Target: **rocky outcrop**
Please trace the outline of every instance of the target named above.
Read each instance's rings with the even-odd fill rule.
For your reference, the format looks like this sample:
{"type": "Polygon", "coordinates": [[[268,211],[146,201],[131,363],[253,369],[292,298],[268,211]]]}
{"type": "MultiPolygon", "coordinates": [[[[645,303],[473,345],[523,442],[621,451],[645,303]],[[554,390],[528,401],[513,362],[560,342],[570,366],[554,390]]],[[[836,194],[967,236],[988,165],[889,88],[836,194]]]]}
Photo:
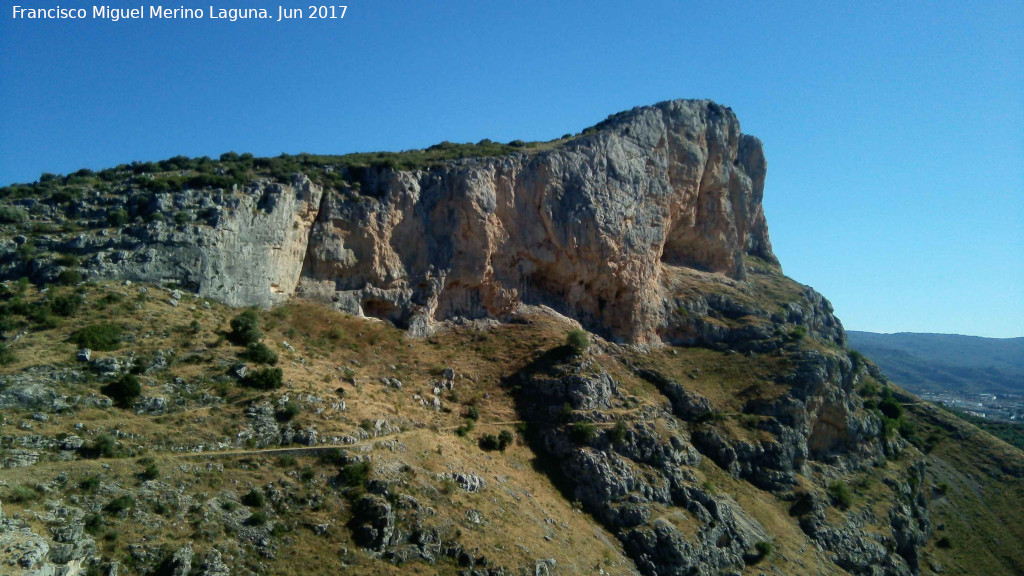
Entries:
{"type": "Polygon", "coordinates": [[[713,494],[708,487],[699,485],[693,471],[700,466],[701,456],[687,438],[687,432],[667,413],[651,413],[632,421],[620,420],[612,426],[607,408],[621,408],[625,401],[608,373],[586,360],[559,357],[559,350],[542,357],[515,377],[521,390],[518,399],[522,412],[536,424],[531,438],[537,449],[551,457],[553,477],[563,478],[572,498],[618,535],[626,551],[643,573],[652,575],[717,574],[727,570],[741,570],[755,554],[755,545],[768,539],[767,531],[728,496],[713,494]],[[682,528],[664,517],[664,510],[674,507],[685,509],[697,524],[682,528]]]}
{"type": "MultiPolygon", "coordinates": [[[[257,180],[242,190],[194,190],[175,193],[133,193],[126,196],[104,196],[97,192],[65,208],[69,218],[93,230],[87,233],[35,237],[34,249],[79,257],[81,270],[90,277],[177,284],[195,291],[200,295],[236,306],[269,306],[295,293],[311,227],[319,210],[322,190],[303,175],[298,175],[288,184],[257,180]],[[138,218],[129,225],[113,229],[107,228],[110,215],[119,211],[138,218]]],[[[64,268],[43,258],[19,259],[15,249],[20,245],[17,239],[6,242],[3,271],[9,278],[27,273],[43,281],[53,281],[64,268]]]]}

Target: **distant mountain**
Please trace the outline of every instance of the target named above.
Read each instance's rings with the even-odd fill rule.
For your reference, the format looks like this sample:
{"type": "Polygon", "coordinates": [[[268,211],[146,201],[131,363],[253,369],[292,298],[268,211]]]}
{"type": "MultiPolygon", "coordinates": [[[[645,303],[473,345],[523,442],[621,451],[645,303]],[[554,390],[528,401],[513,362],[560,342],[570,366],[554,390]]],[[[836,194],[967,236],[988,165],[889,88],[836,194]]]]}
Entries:
{"type": "Polygon", "coordinates": [[[916,333],[883,334],[867,332],[848,331],[849,345],[877,363],[893,381],[915,393],[949,391],[968,393],[1004,393],[1024,394],[1024,338],[1001,339],[959,335],[916,333]]]}

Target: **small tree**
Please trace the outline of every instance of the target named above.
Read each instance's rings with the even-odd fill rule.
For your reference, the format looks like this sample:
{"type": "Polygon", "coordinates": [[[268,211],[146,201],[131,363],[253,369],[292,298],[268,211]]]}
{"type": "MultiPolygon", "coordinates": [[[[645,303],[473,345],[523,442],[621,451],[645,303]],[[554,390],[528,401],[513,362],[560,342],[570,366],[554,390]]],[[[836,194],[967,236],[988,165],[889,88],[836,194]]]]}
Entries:
{"type": "Polygon", "coordinates": [[[829,494],[834,504],[841,509],[844,510],[848,509],[853,503],[853,494],[845,483],[841,481],[838,481],[831,484],[828,489],[829,494]]]}
{"type": "Polygon", "coordinates": [[[241,497],[241,503],[249,507],[260,507],[264,506],[265,498],[262,493],[258,491],[254,488],[241,497]]]}
{"type": "Polygon", "coordinates": [[[611,443],[617,445],[625,441],[627,431],[627,427],[623,420],[619,420],[608,432],[608,438],[611,443]]]}
{"type": "Polygon", "coordinates": [[[597,429],[595,425],[588,422],[575,422],[571,429],[571,435],[573,439],[577,444],[584,445],[591,443],[597,436],[597,429]]]}
{"type": "Polygon", "coordinates": [[[574,349],[576,354],[584,354],[589,348],[591,343],[588,334],[584,330],[578,329],[573,329],[568,332],[566,341],[567,345],[574,349]]]}
{"type": "Polygon", "coordinates": [[[121,327],[113,324],[98,324],[87,326],[77,331],[71,335],[70,340],[82,348],[88,348],[92,350],[109,351],[117,349],[120,345],[121,337],[123,331],[121,327]]]}
{"type": "Polygon", "coordinates": [[[255,311],[250,309],[243,312],[230,321],[231,331],[228,335],[229,340],[233,343],[240,346],[247,346],[253,343],[257,343],[263,336],[259,329],[259,320],[255,311]]]}
{"type": "Polygon", "coordinates": [[[247,387],[263,390],[269,390],[278,388],[282,385],[283,377],[283,371],[279,368],[265,368],[253,372],[247,375],[242,382],[247,387]]]}
{"type": "Polygon", "coordinates": [[[503,451],[515,441],[515,435],[508,430],[502,430],[498,436],[498,446],[499,450],[503,451]]]}
{"type": "Polygon", "coordinates": [[[499,445],[500,445],[498,437],[492,434],[485,434],[478,440],[478,444],[481,449],[487,451],[491,451],[499,449],[499,445]]]}
{"type": "Polygon", "coordinates": [[[59,273],[56,279],[56,283],[60,285],[69,286],[76,285],[82,281],[82,277],[76,270],[66,269],[59,273]]]}
{"type": "Polygon", "coordinates": [[[109,226],[118,227],[126,224],[129,220],[129,213],[123,209],[114,209],[108,213],[107,217],[109,226]]]}
{"type": "Polygon", "coordinates": [[[101,389],[102,393],[110,397],[116,405],[122,408],[129,408],[141,394],[141,385],[137,377],[133,374],[127,374],[118,379],[108,384],[101,389]]]}
{"type": "Polygon", "coordinates": [[[278,361],[278,354],[261,342],[250,342],[247,346],[245,352],[241,355],[246,359],[256,363],[276,365],[278,361]]]}

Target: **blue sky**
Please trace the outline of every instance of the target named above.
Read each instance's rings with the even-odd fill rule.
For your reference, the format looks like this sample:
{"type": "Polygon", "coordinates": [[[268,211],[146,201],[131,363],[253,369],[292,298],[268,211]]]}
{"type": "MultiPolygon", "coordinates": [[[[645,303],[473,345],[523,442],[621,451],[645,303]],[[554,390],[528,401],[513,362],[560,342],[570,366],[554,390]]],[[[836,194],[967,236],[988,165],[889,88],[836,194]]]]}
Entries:
{"type": "MultiPolygon", "coordinates": [[[[764,2],[442,1],[353,1],[343,21],[15,21],[7,3],[0,21],[0,184],[35,180],[40,173],[106,167],[134,160],[156,160],[179,154],[215,156],[229,150],[265,155],[302,152],[331,153],[419,148],[441,141],[549,139],[590,126],[615,111],[672,98],[711,98],[736,110],[745,131],[764,140],[769,169],[764,201],[773,244],[787,274],[828,296],[848,329],[956,333],[1001,337],[1024,334],[1024,2],[764,2]]],[[[247,0],[230,6],[278,7],[268,2],[247,0]]],[[[308,3],[282,0],[285,7],[306,8],[308,3]]],[[[24,0],[26,6],[53,7],[49,4],[24,0]]],[[[63,7],[91,6],[69,0],[63,7]]]]}

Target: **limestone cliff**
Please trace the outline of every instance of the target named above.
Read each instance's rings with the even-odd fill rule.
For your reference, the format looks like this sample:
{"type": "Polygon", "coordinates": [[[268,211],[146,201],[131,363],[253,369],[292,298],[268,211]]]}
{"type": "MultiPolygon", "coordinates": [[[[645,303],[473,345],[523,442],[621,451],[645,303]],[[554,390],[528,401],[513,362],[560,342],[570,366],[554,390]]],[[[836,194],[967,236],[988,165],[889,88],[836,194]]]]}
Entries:
{"type": "MultiPolygon", "coordinates": [[[[504,317],[522,303],[549,305],[614,340],[645,344],[671,338],[675,302],[670,302],[666,268],[684,267],[742,281],[745,277],[744,254],[774,262],[761,203],[766,167],[761,142],[742,133],[733,111],[708,101],[671,101],[614,115],[581,135],[540,149],[498,157],[460,160],[425,169],[403,170],[380,166],[346,167],[343,183],[327,193],[303,174],[295,174],[284,184],[259,179],[236,189],[106,197],[97,192],[70,206],[70,217],[103,219],[110,210],[128,209],[130,215],[145,220],[115,231],[36,238],[36,248],[84,256],[81,266],[86,275],[153,281],[174,280],[228,304],[266,306],[295,291],[334,302],[343,311],[386,318],[423,335],[435,322],[456,317],[504,317]],[[149,217],[176,210],[193,214],[189,225],[175,227],[149,217]]],[[[55,276],[60,270],[38,259],[33,274],[55,276]]],[[[8,266],[8,277],[22,272],[23,261],[8,266]]],[[[26,208],[56,210],[25,199],[26,208]]],[[[8,243],[6,252],[15,253],[19,245],[8,243]]]]}

